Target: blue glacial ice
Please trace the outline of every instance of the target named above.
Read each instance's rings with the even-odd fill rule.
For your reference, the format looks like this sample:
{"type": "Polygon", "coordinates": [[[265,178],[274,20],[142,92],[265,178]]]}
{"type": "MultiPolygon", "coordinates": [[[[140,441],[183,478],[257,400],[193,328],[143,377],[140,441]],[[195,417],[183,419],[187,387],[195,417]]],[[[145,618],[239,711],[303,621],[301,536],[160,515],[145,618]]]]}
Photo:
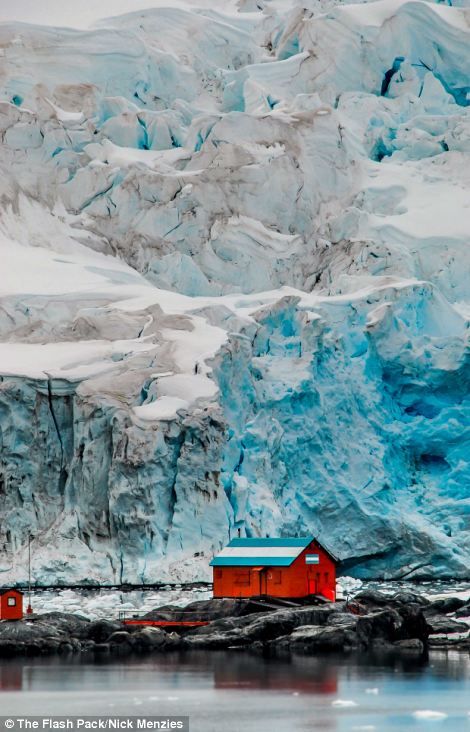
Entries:
{"type": "Polygon", "coordinates": [[[272,1],[187,4],[158,8],[100,21],[90,30],[4,23],[0,27],[0,255],[0,583],[26,579],[27,533],[33,532],[33,576],[40,582],[144,582],[209,578],[208,559],[233,535],[315,534],[341,557],[341,572],[360,578],[469,578],[470,547],[469,188],[470,184],[469,31],[465,5],[399,0],[359,3],[272,1]]]}

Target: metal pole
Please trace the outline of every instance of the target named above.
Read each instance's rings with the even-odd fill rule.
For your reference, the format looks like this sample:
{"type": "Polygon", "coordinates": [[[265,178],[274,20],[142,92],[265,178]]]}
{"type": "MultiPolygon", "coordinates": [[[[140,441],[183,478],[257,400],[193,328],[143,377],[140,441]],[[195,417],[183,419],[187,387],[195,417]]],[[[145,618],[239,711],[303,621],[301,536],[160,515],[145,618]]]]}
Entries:
{"type": "Polygon", "coordinates": [[[31,597],[31,538],[32,538],[30,533],[28,536],[28,601],[27,614],[32,614],[31,597]]]}

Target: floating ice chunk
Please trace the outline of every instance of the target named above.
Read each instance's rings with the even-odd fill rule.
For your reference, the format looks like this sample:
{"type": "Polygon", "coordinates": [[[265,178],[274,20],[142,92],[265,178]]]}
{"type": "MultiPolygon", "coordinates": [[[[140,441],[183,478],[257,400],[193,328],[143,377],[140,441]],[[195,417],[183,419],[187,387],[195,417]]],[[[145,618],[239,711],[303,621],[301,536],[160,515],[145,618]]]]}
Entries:
{"type": "Polygon", "coordinates": [[[337,699],[332,702],[332,706],[340,708],[355,707],[359,705],[353,700],[347,700],[337,699]]]}
{"type": "Polygon", "coordinates": [[[418,710],[413,713],[413,716],[417,719],[424,720],[437,721],[445,719],[448,715],[446,713],[434,710],[418,710]]]}
{"type": "Polygon", "coordinates": [[[347,592],[357,591],[361,588],[363,583],[360,579],[347,576],[342,576],[337,579],[337,584],[341,589],[344,594],[349,593],[347,592]]]}

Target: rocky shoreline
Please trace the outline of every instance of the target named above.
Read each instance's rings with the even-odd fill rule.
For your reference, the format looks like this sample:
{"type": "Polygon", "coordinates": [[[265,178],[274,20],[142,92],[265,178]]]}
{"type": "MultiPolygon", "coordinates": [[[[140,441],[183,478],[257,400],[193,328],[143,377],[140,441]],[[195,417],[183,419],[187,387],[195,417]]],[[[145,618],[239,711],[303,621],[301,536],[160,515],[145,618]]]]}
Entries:
{"type": "Polygon", "coordinates": [[[371,590],[357,594],[353,601],[320,605],[290,606],[281,609],[261,608],[245,600],[211,600],[192,603],[184,608],[164,606],[147,613],[143,618],[155,620],[183,620],[191,615],[209,621],[205,626],[169,632],[160,628],[126,624],[112,620],[90,620],[76,614],[54,612],[31,616],[20,621],[0,621],[0,657],[31,656],[58,654],[92,654],[98,657],[194,650],[218,650],[235,649],[267,654],[296,653],[313,654],[319,652],[354,653],[371,652],[426,654],[432,648],[451,648],[470,652],[470,602],[453,597],[432,601],[414,593],[402,592],[391,597],[371,590]]]}

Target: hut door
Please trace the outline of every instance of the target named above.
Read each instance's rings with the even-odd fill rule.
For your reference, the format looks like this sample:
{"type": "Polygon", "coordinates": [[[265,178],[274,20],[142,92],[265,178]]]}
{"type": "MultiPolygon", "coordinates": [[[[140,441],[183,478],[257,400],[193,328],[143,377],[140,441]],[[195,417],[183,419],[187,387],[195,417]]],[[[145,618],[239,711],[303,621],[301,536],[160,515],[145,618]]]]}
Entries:
{"type": "Polygon", "coordinates": [[[267,570],[263,570],[259,573],[260,583],[260,595],[266,595],[267,593],[267,570]]]}
{"type": "Polygon", "coordinates": [[[308,594],[312,595],[317,594],[317,580],[315,579],[309,578],[308,581],[308,594]]]}

